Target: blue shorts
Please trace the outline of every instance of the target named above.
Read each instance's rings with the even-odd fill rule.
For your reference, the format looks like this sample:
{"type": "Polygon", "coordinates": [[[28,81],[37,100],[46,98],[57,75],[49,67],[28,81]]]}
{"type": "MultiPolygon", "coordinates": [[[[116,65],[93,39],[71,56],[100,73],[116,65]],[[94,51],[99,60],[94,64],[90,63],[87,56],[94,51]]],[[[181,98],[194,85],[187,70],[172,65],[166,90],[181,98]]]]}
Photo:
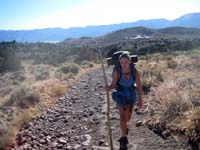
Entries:
{"type": "Polygon", "coordinates": [[[131,92],[121,91],[115,91],[117,90],[113,91],[112,95],[112,99],[116,102],[117,107],[131,105],[135,105],[137,102],[137,94],[136,90],[131,90],[131,92]]]}

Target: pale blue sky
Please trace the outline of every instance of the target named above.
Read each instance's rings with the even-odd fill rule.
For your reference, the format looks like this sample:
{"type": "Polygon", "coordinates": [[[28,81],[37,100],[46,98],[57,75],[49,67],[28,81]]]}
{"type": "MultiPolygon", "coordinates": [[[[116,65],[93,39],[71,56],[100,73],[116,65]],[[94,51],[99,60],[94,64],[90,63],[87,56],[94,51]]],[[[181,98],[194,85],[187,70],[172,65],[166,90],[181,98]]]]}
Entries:
{"type": "Polygon", "coordinates": [[[164,18],[170,20],[175,19],[187,13],[200,12],[200,0],[0,0],[0,30],[12,30],[31,29],[48,28],[59,27],[63,28],[76,27],[82,27],[90,25],[99,25],[120,23],[127,22],[131,22],[143,19],[155,19],[164,18]]]}

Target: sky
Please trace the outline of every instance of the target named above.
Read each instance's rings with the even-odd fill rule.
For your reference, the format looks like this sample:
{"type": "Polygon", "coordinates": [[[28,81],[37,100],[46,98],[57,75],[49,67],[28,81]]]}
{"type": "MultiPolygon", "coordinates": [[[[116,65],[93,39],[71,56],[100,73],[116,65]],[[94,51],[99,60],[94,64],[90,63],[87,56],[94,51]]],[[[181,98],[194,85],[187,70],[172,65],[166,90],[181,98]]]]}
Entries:
{"type": "Polygon", "coordinates": [[[158,19],[162,18],[170,20],[173,20],[185,14],[190,13],[200,12],[200,0],[0,0],[0,30],[26,30],[33,29],[50,28],[59,27],[63,28],[78,27],[82,27],[96,25],[103,25],[123,23],[134,22],[139,20],[158,19]]]}

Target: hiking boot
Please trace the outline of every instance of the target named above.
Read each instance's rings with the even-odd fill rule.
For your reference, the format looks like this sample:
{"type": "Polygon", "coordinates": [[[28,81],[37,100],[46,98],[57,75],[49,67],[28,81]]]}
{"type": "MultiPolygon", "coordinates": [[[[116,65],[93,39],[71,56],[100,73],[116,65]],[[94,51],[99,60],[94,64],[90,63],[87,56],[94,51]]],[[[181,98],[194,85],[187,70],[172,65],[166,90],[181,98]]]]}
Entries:
{"type": "Polygon", "coordinates": [[[126,150],[127,148],[128,141],[127,137],[121,137],[118,141],[120,144],[120,150],[126,150]]]}

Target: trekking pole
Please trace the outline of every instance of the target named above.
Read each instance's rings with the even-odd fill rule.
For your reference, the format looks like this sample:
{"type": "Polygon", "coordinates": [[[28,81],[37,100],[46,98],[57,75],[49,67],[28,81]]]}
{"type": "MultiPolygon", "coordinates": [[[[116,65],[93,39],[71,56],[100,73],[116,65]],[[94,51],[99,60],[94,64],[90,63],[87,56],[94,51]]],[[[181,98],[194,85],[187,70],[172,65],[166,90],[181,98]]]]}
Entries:
{"type": "MultiPolygon", "coordinates": [[[[109,91],[106,90],[107,102],[107,114],[106,112],[107,116],[108,126],[108,131],[110,143],[110,149],[113,150],[113,149],[112,134],[110,120],[110,104],[109,91]]],[[[103,58],[102,55],[101,50],[99,50],[99,54],[102,67],[103,74],[104,76],[105,85],[107,85],[107,80],[104,66],[103,62],[103,58]]]]}

